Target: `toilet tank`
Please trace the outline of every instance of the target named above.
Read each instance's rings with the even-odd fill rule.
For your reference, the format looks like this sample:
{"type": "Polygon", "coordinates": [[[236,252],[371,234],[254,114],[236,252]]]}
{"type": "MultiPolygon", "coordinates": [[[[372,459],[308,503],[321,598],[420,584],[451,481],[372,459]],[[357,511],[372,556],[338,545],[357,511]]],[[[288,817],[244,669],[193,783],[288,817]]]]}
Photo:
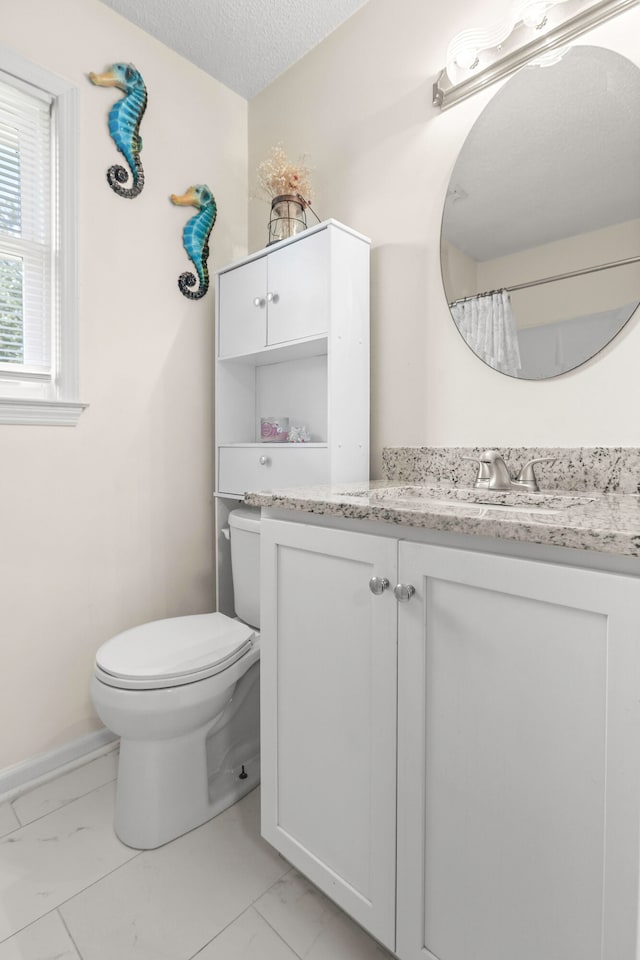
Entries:
{"type": "Polygon", "coordinates": [[[259,567],[260,563],[260,516],[258,512],[243,508],[232,510],[228,518],[230,533],[232,578],[234,593],[234,605],[236,616],[249,625],[259,629],[260,623],[259,611],[260,579],[259,567]]]}

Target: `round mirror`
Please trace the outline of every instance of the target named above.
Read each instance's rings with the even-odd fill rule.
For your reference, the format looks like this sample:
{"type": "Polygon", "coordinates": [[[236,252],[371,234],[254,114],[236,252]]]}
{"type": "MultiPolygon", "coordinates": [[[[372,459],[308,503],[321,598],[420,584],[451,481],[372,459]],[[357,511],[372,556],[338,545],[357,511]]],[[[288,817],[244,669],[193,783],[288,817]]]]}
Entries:
{"type": "Polygon", "coordinates": [[[584,363],[615,337],[640,303],[640,68],[624,57],[603,47],[579,46],[565,49],[561,58],[550,65],[529,65],[509,80],[485,108],[465,140],[452,174],[445,203],[441,236],[441,260],[444,288],[454,322],[466,342],[483,361],[503,373],[523,379],[540,379],[560,375],[584,363]]]}

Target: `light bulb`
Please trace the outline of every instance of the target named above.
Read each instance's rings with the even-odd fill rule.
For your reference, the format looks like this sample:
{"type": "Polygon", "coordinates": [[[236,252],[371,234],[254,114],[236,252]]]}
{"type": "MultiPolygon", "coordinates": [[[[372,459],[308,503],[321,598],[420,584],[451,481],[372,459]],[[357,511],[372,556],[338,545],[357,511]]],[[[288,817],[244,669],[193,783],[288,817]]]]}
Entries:
{"type": "Polygon", "coordinates": [[[455,57],[455,61],[458,66],[463,69],[471,69],[478,63],[478,52],[476,48],[470,47],[469,48],[463,49],[457,52],[455,57]]]}
{"type": "Polygon", "coordinates": [[[538,29],[542,28],[545,24],[547,11],[552,4],[541,2],[534,2],[526,7],[522,15],[522,20],[528,27],[538,29]]]}

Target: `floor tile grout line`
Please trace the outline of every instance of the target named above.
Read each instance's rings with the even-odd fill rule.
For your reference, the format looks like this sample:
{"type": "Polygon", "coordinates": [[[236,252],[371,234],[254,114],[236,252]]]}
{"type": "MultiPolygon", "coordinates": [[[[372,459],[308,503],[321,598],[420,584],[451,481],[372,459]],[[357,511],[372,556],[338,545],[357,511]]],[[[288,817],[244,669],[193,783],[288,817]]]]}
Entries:
{"type": "Polygon", "coordinates": [[[9,936],[0,939],[0,946],[8,942],[17,936],[21,934],[37,923],[56,911],[58,907],[52,907],[51,909],[17,930],[9,934],[9,936]]]}
{"type": "Polygon", "coordinates": [[[251,902],[227,923],[209,940],[198,949],[195,954],[191,955],[187,960],[194,960],[230,926],[238,920],[245,912],[253,907],[253,902],[251,902]]]}
{"type": "Polygon", "coordinates": [[[83,960],[82,954],[72,934],[70,929],[60,911],[59,908],[56,908],[56,912],[77,954],[78,960],[83,960]]]}
{"type": "MultiPolygon", "coordinates": [[[[41,916],[45,916],[55,911],[60,912],[60,916],[67,929],[68,929],[61,912],[61,908],[74,899],[82,894],[87,890],[94,886],[124,867],[131,863],[141,855],[151,851],[145,850],[137,850],[134,855],[122,863],[118,865],[99,878],[97,878],[85,887],[75,893],[41,916]]],[[[289,864],[286,870],[271,884],[262,891],[259,895],[249,902],[245,908],[218,932],[217,936],[240,916],[248,909],[251,907],[277,883],[285,876],[289,874],[294,868],[289,864]]],[[[33,924],[27,924],[20,930],[16,931],[10,935],[11,936],[0,942],[2,943],[26,929],[33,924]]],[[[210,943],[216,938],[214,938],[197,951],[200,952],[210,943]]],[[[43,918],[39,917],[31,923],[34,923],[43,918]]],[[[197,953],[191,958],[187,960],[193,960],[193,957],[197,957],[197,953]]],[[[283,862],[287,865],[287,860],[283,862]]],[[[135,848],[126,848],[132,850],[135,848]]]]}
{"type": "Polygon", "coordinates": [[[4,838],[8,837],[17,830],[21,829],[23,825],[21,824],[17,815],[11,806],[11,802],[8,802],[7,805],[18,822],[18,826],[15,827],[4,833],[0,836],[0,843],[4,838]]]}
{"type": "Polygon", "coordinates": [[[186,960],[197,960],[197,957],[220,936],[226,930],[249,910],[254,909],[257,914],[277,935],[282,942],[301,960],[300,956],[286,941],[282,936],[262,915],[257,909],[255,905],[259,899],[267,894],[271,889],[294,869],[290,864],[288,868],[278,879],[268,886],[223,927],[208,941],[186,960]]]}
{"type": "MultiPolygon", "coordinates": [[[[13,808],[13,804],[18,798],[8,803],[11,808],[20,825],[16,830],[25,828],[63,809],[73,803],[88,796],[92,793],[108,785],[117,781],[117,774],[113,778],[88,790],[81,794],[68,800],[44,814],[25,823],[21,822],[18,812],[13,808]]],[[[2,836],[7,836],[16,831],[14,830],[2,836]]],[[[20,796],[27,796],[25,794],[20,796]]]]}
{"type": "MultiPolygon", "coordinates": [[[[116,872],[131,863],[140,856],[149,851],[141,850],[137,850],[132,856],[93,881],[71,896],[57,905],[56,909],[60,909],[71,901],[116,872]]],[[[126,848],[130,850],[135,848],[126,848]]]]}
{"type": "MultiPolygon", "coordinates": [[[[50,909],[22,927],[14,931],[7,937],[1,939],[0,944],[4,943],[21,933],[40,920],[51,913],[59,910],[72,900],[117,871],[137,859],[141,854],[150,852],[146,850],[137,850],[127,846],[127,850],[136,850],[132,856],[104,874],[94,880],[86,886],[77,891],[50,909]]],[[[46,814],[26,824],[22,824],[14,830],[0,837],[0,845],[7,838],[19,830],[28,828],[33,823],[46,819],[46,817],[51,816],[58,812],[65,807],[105,787],[110,783],[113,783],[117,778],[117,776],[114,780],[108,781],[93,788],[86,793],[76,797],[46,814]]],[[[293,868],[282,858],[287,868],[278,878],[256,897],[247,904],[247,906],[236,916],[239,916],[247,909],[252,906],[262,896],[280,879],[288,874],[293,868]]],[[[238,917],[235,917],[229,922],[233,922],[238,917]]],[[[11,804],[12,800],[7,802],[11,804]]]]}
{"type": "MultiPolygon", "coordinates": [[[[61,772],[58,776],[54,776],[42,783],[37,783],[31,787],[27,787],[21,792],[5,802],[9,807],[22,826],[27,826],[29,823],[22,823],[19,815],[14,805],[24,798],[38,790],[44,790],[49,786],[68,776],[71,776],[81,770],[108,757],[112,753],[118,753],[118,749],[112,749],[107,752],[65,772],[61,772]]],[[[54,809],[60,809],[77,799],[90,793],[109,782],[117,781],[117,770],[115,776],[104,783],[92,788],[84,793],[64,802],[60,806],[54,809]]],[[[46,817],[49,813],[41,815],[46,817]]],[[[43,817],[38,817],[32,822],[43,817]]]]}
{"type": "MultiPolygon", "coordinates": [[[[46,917],[53,913],[57,914],[80,960],[84,960],[61,911],[66,905],[82,894],[132,862],[147,851],[137,850],[126,860],[93,881],[30,922],[0,941],[0,943],[6,943],[46,917]]],[[[250,909],[254,909],[258,916],[276,934],[278,938],[296,958],[300,956],[273,925],[269,922],[254,905],[295,868],[282,857],[284,870],[277,878],[248,903],[210,940],[188,959],[193,960],[231,925],[250,909]]],[[[25,829],[33,823],[43,820],[75,802],[82,799],[114,782],[110,780],[98,785],[37,818],[24,824],[20,823],[17,812],[13,811],[20,825],[3,836],[7,837],[21,829],[25,829]]],[[[12,808],[13,800],[7,803],[12,808]]]]}
{"type": "MultiPolygon", "coordinates": [[[[275,926],[252,904],[253,907],[263,921],[278,937],[285,945],[299,960],[303,960],[303,958],[285,938],[275,926]]],[[[253,903],[257,902],[257,900],[253,903]]]]}
{"type": "Polygon", "coordinates": [[[14,931],[7,937],[0,940],[0,945],[28,929],[28,928],[53,912],[58,911],[68,903],[108,877],[135,860],[138,856],[148,851],[138,850],[131,857],[115,867],[74,893],[39,916],[19,929],[14,931]]]}
{"type": "Polygon", "coordinates": [[[87,766],[103,759],[111,754],[119,752],[119,737],[93,753],[61,765],[57,768],[5,791],[0,794],[0,806],[4,804],[11,804],[21,798],[66,776],[71,775],[87,766]]]}
{"type": "MultiPolygon", "coordinates": [[[[314,889],[327,899],[332,906],[337,908],[347,919],[372,939],[377,948],[382,951],[382,957],[388,956],[388,960],[395,960],[395,955],[389,952],[387,948],[374,939],[368,931],[349,916],[340,905],[332,901],[326,894],[313,884],[314,889]]],[[[273,925],[270,921],[255,905],[259,899],[272,889],[282,878],[276,880],[262,895],[254,900],[252,906],[254,906],[260,916],[267,924],[300,960],[304,960],[304,957],[293,948],[273,925]]],[[[308,955],[318,938],[324,934],[321,930],[305,952],[304,956],[308,955]]],[[[289,871],[283,875],[283,877],[297,870],[291,865],[289,871]]],[[[304,875],[298,874],[304,878],[304,875]]]]}
{"type": "Polygon", "coordinates": [[[259,896],[255,898],[251,905],[256,911],[260,917],[267,925],[299,960],[304,960],[301,956],[285,938],[280,932],[261,912],[255,905],[263,897],[287,876],[295,871],[294,865],[289,864],[289,869],[284,873],[259,896]]]}

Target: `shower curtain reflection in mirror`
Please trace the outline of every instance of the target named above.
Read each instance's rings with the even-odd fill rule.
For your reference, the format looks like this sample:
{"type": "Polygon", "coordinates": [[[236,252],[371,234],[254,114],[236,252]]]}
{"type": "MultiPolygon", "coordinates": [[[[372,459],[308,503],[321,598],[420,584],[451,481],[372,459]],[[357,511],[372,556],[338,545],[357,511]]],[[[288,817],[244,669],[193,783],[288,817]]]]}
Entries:
{"type": "Polygon", "coordinates": [[[451,314],[461,335],[474,352],[488,365],[501,372],[511,376],[518,377],[521,367],[521,362],[516,325],[508,291],[500,290],[463,299],[450,304],[451,314]]]}

